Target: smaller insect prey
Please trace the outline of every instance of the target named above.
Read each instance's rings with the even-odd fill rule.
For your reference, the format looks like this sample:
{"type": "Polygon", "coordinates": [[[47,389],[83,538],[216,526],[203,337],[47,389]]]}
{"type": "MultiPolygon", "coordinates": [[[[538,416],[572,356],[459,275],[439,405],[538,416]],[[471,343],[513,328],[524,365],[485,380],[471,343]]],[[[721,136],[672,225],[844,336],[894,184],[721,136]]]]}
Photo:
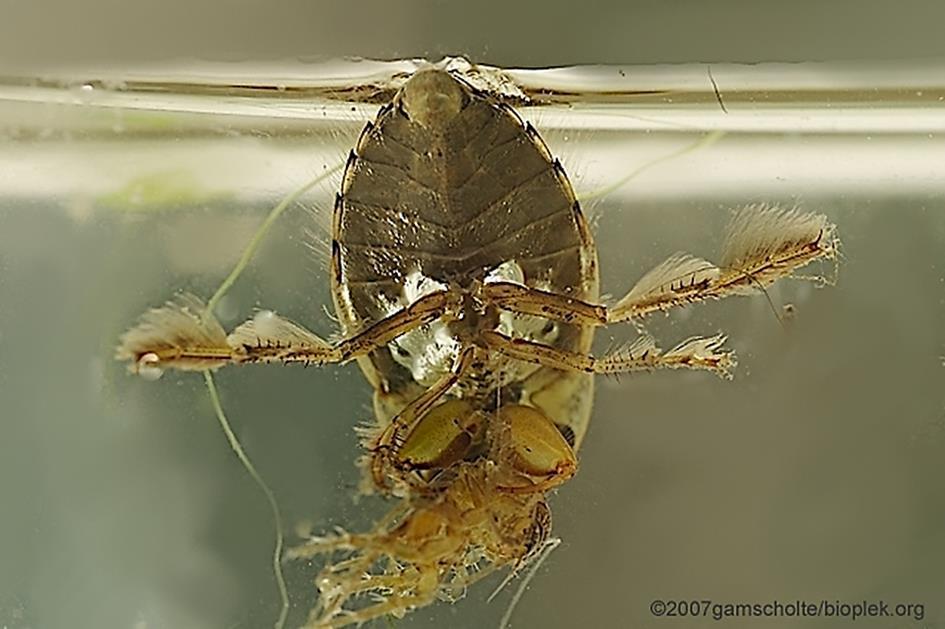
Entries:
{"type": "Polygon", "coordinates": [[[690,338],[664,352],[645,332],[632,344],[597,357],[590,352],[595,329],[632,321],[641,329],[646,316],[703,301],[757,292],[816,260],[836,258],[839,245],[833,225],[820,215],[760,207],[744,208],[733,217],[719,263],[677,253],[642,277],[626,295],[611,305],[600,303],[596,243],[567,177],[536,131],[498,97],[445,70],[430,66],[413,74],[364,130],[347,163],[333,214],[330,273],[334,305],[344,336],[332,344],[294,322],[263,312],[227,334],[200,300],[187,295],[145,314],[122,338],[117,355],[135,370],[213,370],[224,366],[274,362],[325,365],[356,360],[374,391],[375,421],[362,428],[364,489],[396,500],[391,512],[367,532],[320,536],[289,552],[292,557],[330,557],[317,579],[320,598],[308,621],[315,628],[360,623],[389,614],[398,617],[435,601],[458,599],[469,585],[498,569],[520,570],[550,544],[551,516],[546,496],[577,473],[577,455],[591,415],[594,375],[667,369],[705,370],[727,377],[735,362],[722,335],[690,338]]]}

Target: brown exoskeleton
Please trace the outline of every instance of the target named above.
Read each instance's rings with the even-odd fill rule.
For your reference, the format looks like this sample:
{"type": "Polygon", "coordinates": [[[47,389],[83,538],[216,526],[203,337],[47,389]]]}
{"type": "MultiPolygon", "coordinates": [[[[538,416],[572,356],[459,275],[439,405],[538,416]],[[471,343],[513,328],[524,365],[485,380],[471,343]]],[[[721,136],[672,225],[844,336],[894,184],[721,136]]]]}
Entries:
{"type": "MultiPolygon", "coordinates": [[[[460,460],[442,469],[421,494],[412,497],[369,534],[344,534],[312,540],[291,552],[294,557],[308,557],[337,550],[354,551],[352,558],[328,566],[317,578],[321,598],[312,618],[315,626],[338,626],[362,621],[385,614],[401,615],[409,608],[427,605],[438,598],[455,599],[473,582],[491,573],[491,568],[509,565],[520,567],[541,550],[548,539],[551,517],[545,498],[546,491],[568,480],[578,467],[572,451],[558,430],[543,415],[530,406],[514,405],[503,406],[488,425],[489,452],[473,461],[460,460]],[[356,593],[369,592],[391,592],[376,604],[353,611],[344,607],[356,593]],[[382,572],[371,572],[378,560],[387,562],[382,572]]],[[[437,425],[449,416],[468,417],[478,414],[466,401],[453,399],[442,404],[421,420],[414,434],[442,430],[437,425]]],[[[427,451],[439,438],[404,443],[404,458],[409,457],[414,444],[427,451]]]]}
{"type": "Polygon", "coordinates": [[[197,299],[186,297],[149,312],[123,338],[117,354],[135,369],[211,370],[230,364],[274,362],[324,365],[356,360],[374,390],[375,423],[363,429],[365,489],[400,498],[397,507],[369,533],[316,538],[293,552],[302,557],[343,550],[348,556],[324,568],[317,580],[321,600],[309,619],[312,626],[341,626],[390,614],[398,616],[438,599],[451,599],[491,569],[523,566],[549,538],[550,522],[546,493],[565,482],[578,470],[576,452],[585,435],[593,401],[593,375],[669,368],[704,369],[727,377],[734,360],[721,335],[692,338],[663,353],[645,333],[632,345],[598,357],[590,354],[595,329],[706,300],[755,292],[817,259],[834,257],[838,251],[834,228],[823,216],[758,207],[743,208],[733,219],[719,265],[678,253],[647,274],[612,307],[599,303],[597,255],[592,234],[565,173],[537,133],[498,97],[473,87],[464,78],[439,67],[427,67],[411,76],[365,129],[348,160],[333,214],[330,270],[335,309],[343,330],[343,340],[330,344],[297,324],[263,312],[227,335],[197,299]],[[372,603],[357,599],[361,594],[374,594],[372,603]]]}

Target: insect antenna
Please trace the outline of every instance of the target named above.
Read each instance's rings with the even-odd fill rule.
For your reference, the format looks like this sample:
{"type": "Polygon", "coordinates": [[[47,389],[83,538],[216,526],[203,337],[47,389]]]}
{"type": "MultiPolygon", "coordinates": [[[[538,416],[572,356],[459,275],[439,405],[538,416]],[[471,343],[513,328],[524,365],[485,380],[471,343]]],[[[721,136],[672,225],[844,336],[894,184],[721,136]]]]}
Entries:
{"type": "MultiPolygon", "coordinates": [[[[499,629],[507,629],[513,613],[528,586],[542,564],[550,554],[561,542],[560,538],[552,538],[545,541],[542,548],[538,553],[532,565],[523,578],[511,600],[507,609],[500,621],[499,625],[499,629]]],[[[488,599],[490,601],[512,580],[519,574],[518,570],[514,569],[504,580],[488,599]]]]}

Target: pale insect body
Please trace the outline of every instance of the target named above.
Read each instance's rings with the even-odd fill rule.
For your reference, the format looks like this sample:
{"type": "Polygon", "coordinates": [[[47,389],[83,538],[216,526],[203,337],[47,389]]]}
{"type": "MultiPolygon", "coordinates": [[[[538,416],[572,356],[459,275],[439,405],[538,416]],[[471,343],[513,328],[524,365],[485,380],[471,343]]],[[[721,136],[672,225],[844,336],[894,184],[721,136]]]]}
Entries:
{"type": "Polygon", "coordinates": [[[326,566],[318,576],[319,601],[310,618],[311,626],[342,626],[390,614],[398,616],[439,599],[454,599],[470,584],[500,567],[520,568],[547,547],[551,518],[545,496],[577,472],[576,450],[585,436],[593,397],[593,375],[667,368],[705,369],[726,376],[735,362],[721,335],[688,339],[664,353],[647,334],[628,346],[597,358],[590,353],[595,328],[701,301],[757,291],[815,260],[836,257],[838,243],[832,225],[822,216],[755,206],[736,213],[719,264],[678,253],[647,274],[612,308],[598,303],[597,255],[592,235],[566,175],[537,133],[498,97],[480,90],[442,67],[427,67],[412,74],[365,129],[349,157],[333,213],[330,284],[344,338],[331,344],[300,326],[270,313],[258,315],[228,335],[192,297],[149,312],[123,339],[117,355],[148,374],[167,367],[199,371],[231,364],[270,362],[328,364],[356,359],[374,390],[375,422],[362,428],[365,489],[401,497],[398,506],[369,533],[314,538],[292,554],[307,557],[341,551],[347,556],[326,566]]]}

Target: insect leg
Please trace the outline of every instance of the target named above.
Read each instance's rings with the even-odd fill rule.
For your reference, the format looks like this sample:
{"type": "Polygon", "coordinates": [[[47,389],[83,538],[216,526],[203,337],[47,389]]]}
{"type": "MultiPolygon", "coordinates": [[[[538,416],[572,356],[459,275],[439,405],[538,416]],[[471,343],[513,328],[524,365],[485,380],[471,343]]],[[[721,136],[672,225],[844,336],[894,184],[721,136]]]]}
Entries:
{"type": "Polygon", "coordinates": [[[388,425],[369,440],[366,446],[370,453],[366,460],[371,472],[371,476],[376,487],[385,490],[389,489],[388,478],[392,475],[399,480],[409,482],[407,476],[411,470],[402,470],[396,456],[410,431],[433,407],[462,376],[472,364],[476,348],[468,347],[461,351],[451,370],[420,395],[409,403],[388,425]]]}
{"type": "MultiPolygon", "coordinates": [[[[837,259],[839,243],[834,226],[822,215],[775,208],[749,206],[736,213],[728,229],[720,265],[683,253],[675,254],[643,276],[627,294],[611,307],[585,302],[575,298],[510,282],[490,282],[482,288],[484,297],[500,308],[524,314],[537,315],[564,322],[596,326],[642,318],[657,311],[664,311],[694,303],[737,295],[757,293],[781,278],[793,276],[795,271],[818,259],[837,259]]],[[[797,277],[825,283],[831,281],[822,277],[797,277]]]]}
{"type": "Polygon", "coordinates": [[[631,344],[600,357],[578,353],[522,339],[510,337],[495,331],[485,331],[482,336],[488,347],[514,359],[555,369],[600,374],[614,374],[662,369],[686,369],[707,370],[724,377],[730,377],[730,369],[736,364],[732,352],[721,350],[726,339],[722,334],[711,337],[694,337],[665,352],[659,349],[651,337],[645,336],[631,344]]]}
{"type": "Polygon", "coordinates": [[[608,312],[606,306],[594,304],[561,294],[535,288],[512,282],[499,281],[486,283],[481,290],[484,297],[487,301],[500,308],[522,314],[535,315],[567,323],[600,326],[608,324],[608,312]]]}
{"type": "Polygon", "coordinates": [[[320,594],[318,606],[312,611],[309,622],[316,626],[344,613],[343,608],[346,602],[360,593],[394,584],[399,577],[397,569],[392,573],[377,573],[376,568],[389,551],[388,532],[389,527],[410,512],[409,501],[402,501],[375,524],[371,533],[351,534],[339,530],[336,534],[311,538],[301,545],[287,550],[286,559],[309,559],[323,554],[329,555],[335,552],[353,552],[345,559],[326,565],[319,574],[317,583],[320,594]]]}
{"type": "Polygon", "coordinates": [[[267,311],[262,311],[228,335],[199,299],[191,295],[184,295],[144,314],[138,324],[123,335],[116,353],[116,359],[129,361],[131,370],[147,374],[148,370],[160,371],[166,368],[194,371],[214,369],[230,364],[269,362],[315,364],[340,363],[365,354],[407,332],[442,316],[451,305],[452,295],[445,290],[423,296],[409,306],[379,321],[350,337],[331,344],[297,324],[267,311]]]}
{"type": "MultiPolygon", "coordinates": [[[[684,253],[675,254],[643,276],[631,290],[608,311],[608,323],[614,323],[640,318],[657,311],[665,311],[689,304],[731,296],[757,293],[780,279],[793,276],[795,271],[819,259],[837,260],[840,242],[835,227],[822,215],[762,206],[748,206],[736,212],[728,228],[719,265],[684,253]]],[[[798,279],[815,279],[824,284],[831,282],[825,277],[807,278],[798,279]]]]}
{"type": "Polygon", "coordinates": [[[343,609],[333,609],[330,614],[319,613],[306,624],[305,628],[331,628],[352,625],[360,625],[371,620],[389,615],[400,617],[409,610],[428,605],[436,599],[440,581],[439,568],[436,563],[413,565],[410,570],[391,582],[396,587],[384,588],[378,585],[381,590],[390,590],[378,596],[379,602],[355,610],[343,609]]]}
{"type": "Polygon", "coordinates": [[[365,552],[333,565],[328,566],[320,572],[316,581],[319,592],[318,605],[310,611],[308,626],[325,626],[328,621],[346,613],[344,606],[354,595],[365,590],[361,587],[372,566],[378,559],[381,554],[374,552],[365,552]]]}

